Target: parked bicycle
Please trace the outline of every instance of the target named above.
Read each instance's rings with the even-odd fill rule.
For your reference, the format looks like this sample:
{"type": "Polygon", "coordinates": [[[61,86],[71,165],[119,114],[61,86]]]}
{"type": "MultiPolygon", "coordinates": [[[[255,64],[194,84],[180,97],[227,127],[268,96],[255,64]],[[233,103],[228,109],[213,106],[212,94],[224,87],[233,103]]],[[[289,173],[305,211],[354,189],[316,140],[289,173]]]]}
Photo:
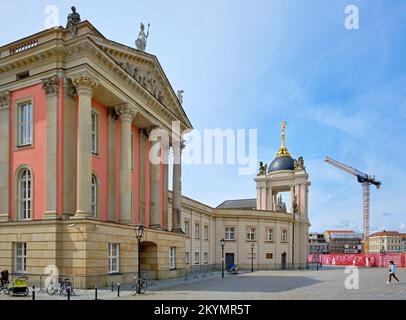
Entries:
{"type": "Polygon", "coordinates": [[[139,293],[143,295],[146,291],[147,287],[147,282],[146,275],[147,274],[143,273],[140,278],[139,280],[138,277],[133,277],[136,279],[136,283],[132,288],[134,289],[134,293],[133,294],[134,296],[139,293]]]}
{"type": "Polygon", "coordinates": [[[72,285],[68,278],[67,278],[63,280],[59,280],[59,282],[58,283],[54,283],[54,279],[51,279],[51,281],[47,288],[47,293],[50,295],[54,295],[57,293],[64,296],[67,296],[69,291],[70,291],[70,295],[74,295],[74,290],[72,285]]]}

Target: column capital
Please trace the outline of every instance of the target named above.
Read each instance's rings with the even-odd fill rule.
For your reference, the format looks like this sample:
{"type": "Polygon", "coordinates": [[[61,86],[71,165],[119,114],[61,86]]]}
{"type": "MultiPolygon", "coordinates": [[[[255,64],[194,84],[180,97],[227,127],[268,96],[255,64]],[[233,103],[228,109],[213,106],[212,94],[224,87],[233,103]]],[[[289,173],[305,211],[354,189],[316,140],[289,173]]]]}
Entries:
{"type": "Polygon", "coordinates": [[[10,93],[9,91],[4,91],[0,92],[0,110],[7,109],[11,108],[10,107],[10,102],[11,98],[10,93]]]}
{"type": "Polygon", "coordinates": [[[91,94],[92,94],[94,89],[99,85],[99,82],[95,78],[91,76],[87,73],[85,73],[78,76],[72,77],[71,78],[73,84],[76,88],[79,94],[84,92],[85,91],[86,91],[91,94]]]}
{"type": "Polygon", "coordinates": [[[64,89],[64,93],[65,97],[67,97],[73,99],[77,93],[76,89],[71,79],[66,77],[64,77],[63,80],[64,89]]]}
{"type": "Polygon", "coordinates": [[[58,94],[59,90],[59,85],[60,79],[59,77],[55,75],[41,80],[42,82],[42,87],[44,90],[47,97],[54,96],[58,94]]]}
{"type": "Polygon", "coordinates": [[[115,106],[115,110],[121,119],[127,119],[131,121],[134,119],[137,113],[137,111],[128,103],[122,103],[120,104],[115,106]]]}

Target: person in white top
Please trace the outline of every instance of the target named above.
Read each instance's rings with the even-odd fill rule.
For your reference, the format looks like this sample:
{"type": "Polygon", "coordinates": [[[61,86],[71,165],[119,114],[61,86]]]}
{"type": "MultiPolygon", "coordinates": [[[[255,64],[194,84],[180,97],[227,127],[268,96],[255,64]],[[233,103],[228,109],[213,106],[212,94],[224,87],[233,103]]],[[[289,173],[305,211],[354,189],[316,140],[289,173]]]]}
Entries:
{"type": "Polygon", "coordinates": [[[396,273],[397,269],[395,264],[394,261],[390,261],[389,272],[390,273],[389,276],[389,282],[386,283],[390,283],[392,282],[392,278],[396,279],[398,283],[399,281],[400,280],[396,277],[396,273]]]}

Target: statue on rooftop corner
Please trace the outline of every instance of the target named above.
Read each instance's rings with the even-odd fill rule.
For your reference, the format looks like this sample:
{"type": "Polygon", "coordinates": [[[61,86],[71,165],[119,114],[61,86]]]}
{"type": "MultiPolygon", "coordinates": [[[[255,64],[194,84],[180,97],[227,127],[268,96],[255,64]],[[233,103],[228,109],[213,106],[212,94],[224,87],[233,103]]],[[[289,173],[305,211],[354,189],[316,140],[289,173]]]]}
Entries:
{"type": "Polygon", "coordinates": [[[295,170],[305,170],[304,161],[303,157],[299,157],[298,159],[294,161],[294,166],[295,170]]]}
{"type": "Polygon", "coordinates": [[[266,163],[264,166],[264,164],[261,160],[260,165],[258,176],[265,175],[266,175],[268,165],[266,163]]]}
{"type": "Polygon", "coordinates": [[[182,106],[183,104],[183,98],[184,90],[178,90],[177,92],[177,96],[179,101],[182,106]]]}
{"type": "Polygon", "coordinates": [[[77,27],[78,25],[81,21],[80,15],[81,14],[77,13],[75,5],[71,7],[72,13],[71,13],[68,15],[67,20],[66,30],[70,32],[73,38],[74,37],[77,35],[77,27]]]}
{"type": "Polygon", "coordinates": [[[140,30],[138,37],[135,43],[138,50],[145,52],[146,47],[147,43],[147,39],[149,35],[150,22],[148,25],[148,29],[146,34],[145,31],[145,27],[143,23],[141,23],[140,30]]]}

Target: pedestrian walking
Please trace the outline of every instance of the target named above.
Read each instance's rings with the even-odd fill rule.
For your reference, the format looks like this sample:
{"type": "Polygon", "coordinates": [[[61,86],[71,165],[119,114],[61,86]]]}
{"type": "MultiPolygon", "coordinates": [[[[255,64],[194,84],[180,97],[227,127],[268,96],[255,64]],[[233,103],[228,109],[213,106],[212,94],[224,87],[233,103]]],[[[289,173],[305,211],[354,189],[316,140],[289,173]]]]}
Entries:
{"type": "Polygon", "coordinates": [[[397,269],[395,264],[394,261],[390,261],[389,272],[389,281],[387,282],[388,284],[392,282],[392,278],[393,278],[399,282],[399,280],[396,276],[396,273],[397,269]]]}

